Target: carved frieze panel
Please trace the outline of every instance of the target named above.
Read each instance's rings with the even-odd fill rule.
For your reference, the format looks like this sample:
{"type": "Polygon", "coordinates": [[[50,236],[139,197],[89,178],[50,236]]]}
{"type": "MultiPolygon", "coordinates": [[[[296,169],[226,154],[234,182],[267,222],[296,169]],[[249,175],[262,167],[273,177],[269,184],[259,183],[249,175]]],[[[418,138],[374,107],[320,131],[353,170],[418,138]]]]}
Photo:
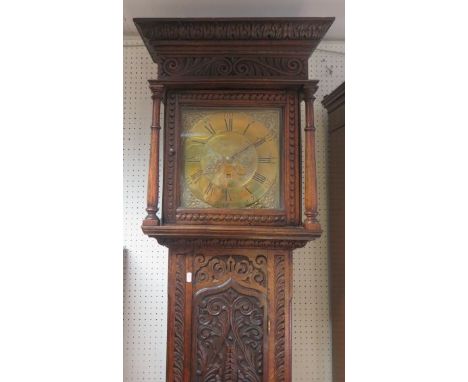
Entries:
{"type": "Polygon", "coordinates": [[[254,77],[307,77],[307,58],[303,57],[160,57],[158,60],[158,74],[160,79],[183,77],[214,77],[221,76],[254,77]]]}
{"type": "Polygon", "coordinates": [[[208,282],[213,283],[220,283],[231,277],[235,277],[237,280],[253,285],[251,286],[267,288],[267,277],[266,273],[267,259],[264,255],[259,255],[253,258],[238,255],[212,256],[208,257],[203,255],[196,255],[194,262],[194,280],[195,284],[199,284],[208,282]]]}

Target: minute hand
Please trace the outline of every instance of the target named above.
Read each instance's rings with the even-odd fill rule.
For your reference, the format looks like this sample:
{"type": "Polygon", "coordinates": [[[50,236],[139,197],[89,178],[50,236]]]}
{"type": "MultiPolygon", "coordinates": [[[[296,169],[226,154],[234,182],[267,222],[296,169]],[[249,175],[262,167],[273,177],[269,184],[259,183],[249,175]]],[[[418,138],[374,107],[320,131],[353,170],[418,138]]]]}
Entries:
{"type": "Polygon", "coordinates": [[[231,158],[232,159],[244,152],[249,148],[252,146],[257,146],[265,142],[265,137],[261,138],[254,142],[249,144],[243,148],[239,151],[232,155],[231,158]]]}

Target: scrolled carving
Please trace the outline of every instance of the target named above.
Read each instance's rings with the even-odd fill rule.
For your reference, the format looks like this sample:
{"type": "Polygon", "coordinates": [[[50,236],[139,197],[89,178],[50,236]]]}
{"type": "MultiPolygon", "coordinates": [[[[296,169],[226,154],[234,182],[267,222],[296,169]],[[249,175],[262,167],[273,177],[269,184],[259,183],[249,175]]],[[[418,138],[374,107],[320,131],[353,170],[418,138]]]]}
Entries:
{"type": "Polygon", "coordinates": [[[159,78],[180,77],[205,77],[222,76],[255,77],[286,77],[293,76],[307,77],[307,59],[303,57],[208,57],[162,57],[158,59],[159,65],[159,78]]]}
{"type": "Polygon", "coordinates": [[[231,74],[233,70],[233,63],[229,60],[223,59],[219,60],[213,60],[212,64],[210,65],[211,73],[205,74],[205,70],[201,70],[201,73],[197,75],[216,75],[226,76],[231,74]]]}
{"type": "Polygon", "coordinates": [[[254,259],[244,256],[222,256],[206,257],[202,255],[195,256],[195,275],[194,280],[196,284],[209,281],[212,282],[219,282],[223,281],[232,275],[236,275],[238,279],[248,283],[257,284],[265,288],[267,283],[266,270],[267,260],[265,256],[259,255],[254,259]]]}
{"type": "Polygon", "coordinates": [[[211,288],[205,294],[200,296],[195,308],[194,328],[195,336],[195,373],[193,381],[199,382],[236,381],[261,382],[263,378],[263,345],[265,325],[265,311],[264,302],[254,295],[244,294],[242,289],[237,288],[234,284],[228,283],[229,288],[211,288]]]}

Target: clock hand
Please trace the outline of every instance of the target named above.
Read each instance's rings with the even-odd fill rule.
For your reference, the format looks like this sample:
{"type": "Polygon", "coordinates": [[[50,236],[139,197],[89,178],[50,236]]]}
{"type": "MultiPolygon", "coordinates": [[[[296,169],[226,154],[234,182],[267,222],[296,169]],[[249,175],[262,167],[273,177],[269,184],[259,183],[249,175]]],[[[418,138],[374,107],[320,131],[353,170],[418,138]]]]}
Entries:
{"type": "Polygon", "coordinates": [[[263,139],[264,141],[264,138],[261,139],[249,144],[239,151],[232,155],[231,155],[230,159],[232,162],[232,159],[246,151],[247,149],[256,144],[263,139]]]}
{"type": "Polygon", "coordinates": [[[244,152],[249,148],[252,146],[254,146],[256,147],[262,144],[268,139],[272,138],[271,132],[270,132],[263,137],[256,140],[256,141],[249,144],[245,147],[231,156],[230,159],[232,162],[232,159],[244,152]]]}

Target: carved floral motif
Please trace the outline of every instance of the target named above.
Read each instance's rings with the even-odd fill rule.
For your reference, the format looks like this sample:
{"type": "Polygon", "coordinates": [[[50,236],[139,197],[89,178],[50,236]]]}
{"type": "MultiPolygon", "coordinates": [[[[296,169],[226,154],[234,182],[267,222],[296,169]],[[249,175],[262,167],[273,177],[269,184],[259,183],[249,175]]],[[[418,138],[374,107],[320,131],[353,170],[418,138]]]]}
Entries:
{"type": "Polygon", "coordinates": [[[196,360],[194,382],[242,382],[261,382],[263,378],[263,347],[265,310],[263,305],[258,298],[240,293],[236,288],[231,287],[216,292],[211,291],[201,298],[195,310],[196,340],[196,360]]]}

